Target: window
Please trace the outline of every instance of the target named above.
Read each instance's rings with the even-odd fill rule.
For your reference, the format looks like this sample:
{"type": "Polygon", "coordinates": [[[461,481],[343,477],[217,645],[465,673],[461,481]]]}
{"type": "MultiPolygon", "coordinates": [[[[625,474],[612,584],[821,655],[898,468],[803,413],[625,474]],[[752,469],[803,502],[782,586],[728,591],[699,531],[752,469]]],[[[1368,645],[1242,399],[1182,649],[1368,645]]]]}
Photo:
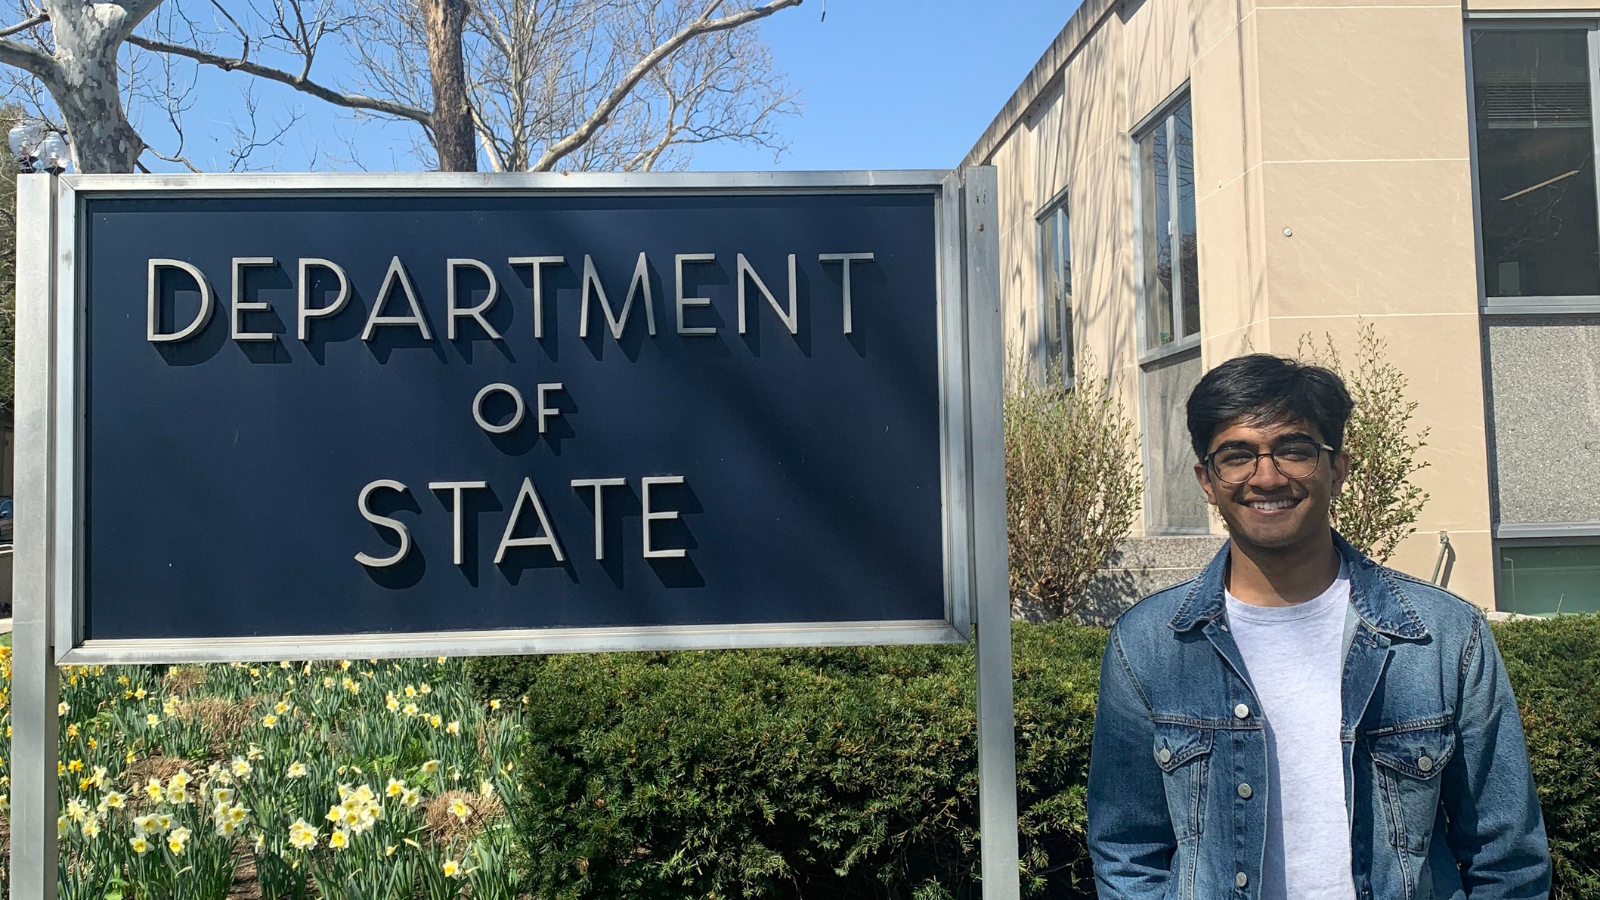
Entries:
{"type": "Polygon", "coordinates": [[[1589,29],[1525,27],[1476,29],[1471,34],[1473,105],[1485,298],[1600,298],[1600,231],[1598,227],[1589,29]]]}
{"type": "Polygon", "coordinates": [[[1041,277],[1040,310],[1040,337],[1044,383],[1071,387],[1075,376],[1074,341],[1069,223],[1066,201],[1064,196],[1039,217],[1038,223],[1041,277]]]}
{"type": "Polygon", "coordinates": [[[1139,200],[1138,216],[1142,254],[1145,333],[1144,345],[1146,350],[1159,350],[1198,335],[1200,328],[1192,116],[1188,97],[1157,118],[1137,140],[1139,200]]]}
{"type": "Polygon", "coordinates": [[[1559,546],[1514,545],[1500,547],[1501,573],[1500,607],[1506,611],[1530,615],[1551,615],[1559,613],[1600,613],[1600,544],[1559,546]]]}

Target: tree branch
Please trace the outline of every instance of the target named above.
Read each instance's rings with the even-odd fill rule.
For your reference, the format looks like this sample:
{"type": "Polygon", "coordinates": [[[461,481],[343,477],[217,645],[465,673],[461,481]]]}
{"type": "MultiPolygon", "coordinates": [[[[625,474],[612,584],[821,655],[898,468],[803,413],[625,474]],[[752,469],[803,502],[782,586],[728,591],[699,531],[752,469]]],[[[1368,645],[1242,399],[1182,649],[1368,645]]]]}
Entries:
{"type": "MultiPolygon", "coordinates": [[[[239,58],[229,58],[190,47],[153,40],[137,35],[128,37],[128,43],[155,52],[185,57],[201,64],[216,67],[228,71],[238,71],[256,77],[280,83],[334,105],[350,109],[365,110],[414,121],[430,129],[433,121],[431,113],[405,104],[358,94],[346,94],[312,81],[308,78],[239,58]]],[[[0,62],[6,62],[4,55],[0,52],[0,62]]],[[[799,2],[799,0],[780,0],[780,2],[799,2]]]]}
{"type": "Polygon", "coordinates": [[[49,21],[50,17],[47,12],[41,12],[15,25],[0,29],[0,37],[6,37],[32,28],[49,21]]]}
{"type": "Polygon", "coordinates": [[[52,90],[61,85],[61,80],[59,65],[55,59],[40,49],[8,39],[0,39],[0,64],[16,67],[28,72],[41,80],[52,90]]]}
{"type": "Polygon", "coordinates": [[[537,163],[531,167],[530,171],[550,171],[562,159],[587,143],[605,124],[638,84],[665,59],[691,40],[701,35],[728,30],[765,18],[783,9],[800,5],[804,0],[773,0],[765,5],[716,19],[707,18],[721,5],[721,0],[715,0],[699,18],[657,47],[636,64],[586,120],[572,133],[546,148],[537,163]]]}

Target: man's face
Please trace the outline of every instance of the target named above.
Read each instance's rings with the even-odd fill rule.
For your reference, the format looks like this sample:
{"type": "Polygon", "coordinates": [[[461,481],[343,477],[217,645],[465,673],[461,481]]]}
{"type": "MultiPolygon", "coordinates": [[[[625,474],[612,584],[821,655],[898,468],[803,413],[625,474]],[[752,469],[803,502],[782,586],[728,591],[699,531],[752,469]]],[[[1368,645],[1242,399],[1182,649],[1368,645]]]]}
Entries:
{"type": "MultiPolygon", "coordinates": [[[[1319,448],[1327,442],[1313,424],[1302,421],[1281,425],[1267,425],[1235,422],[1217,430],[1208,449],[1213,464],[1197,463],[1194,471],[1208,498],[1225,521],[1233,540],[1265,549],[1287,548],[1326,533],[1330,525],[1330,500],[1342,490],[1349,463],[1347,453],[1332,454],[1319,448]],[[1280,471],[1278,461],[1265,455],[1276,451],[1286,455],[1313,446],[1315,471],[1293,478],[1280,471]],[[1244,453],[1264,453],[1247,479],[1239,470],[1227,471],[1223,460],[1244,461],[1244,453]],[[1228,483],[1245,477],[1243,483],[1228,483]]],[[[1293,473],[1313,463],[1290,461],[1282,465],[1293,473]]]]}

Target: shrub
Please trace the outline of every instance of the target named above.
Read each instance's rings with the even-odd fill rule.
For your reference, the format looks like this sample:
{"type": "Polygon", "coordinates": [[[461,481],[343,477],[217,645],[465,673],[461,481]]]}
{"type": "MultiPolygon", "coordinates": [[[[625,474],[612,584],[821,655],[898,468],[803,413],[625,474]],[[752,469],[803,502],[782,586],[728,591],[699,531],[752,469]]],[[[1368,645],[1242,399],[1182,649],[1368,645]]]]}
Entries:
{"type": "Polygon", "coordinates": [[[1564,616],[1551,619],[1496,624],[1495,633],[1520,707],[1535,781],[1538,788],[1556,872],[1550,900],[1575,900],[1600,896],[1600,771],[1595,760],[1600,759],[1600,616],[1564,616]]]}
{"type": "Polygon", "coordinates": [[[1011,598],[1020,611],[1050,618],[1070,616],[1082,602],[1083,590],[1109,554],[1116,550],[1128,533],[1141,496],[1140,461],[1132,421],[1112,397],[1105,381],[1082,375],[1071,392],[1040,385],[1019,372],[1010,379],[1004,403],[1004,433],[1011,598]]]}
{"type": "MultiPolygon", "coordinates": [[[[818,897],[968,898],[979,895],[973,664],[969,646],[771,651],[648,653],[476,661],[469,669],[484,696],[525,696],[540,714],[530,718],[514,815],[533,868],[532,893],[545,898],[818,897]]],[[[1103,630],[1061,624],[1018,627],[1014,643],[1019,793],[1025,895],[1093,897],[1085,843],[1084,791],[1103,630]]]]}
{"type": "Polygon", "coordinates": [[[1370,323],[1361,325],[1353,368],[1346,369],[1330,335],[1321,351],[1314,350],[1310,334],[1301,337],[1300,353],[1340,374],[1355,404],[1346,427],[1344,449],[1350,456],[1350,471],[1342,493],[1334,499],[1331,512],[1334,527],[1354,546],[1379,562],[1387,561],[1401,541],[1415,531],[1415,523],[1429,495],[1410,482],[1410,476],[1429,464],[1416,461],[1416,455],[1425,445],[1429,430],[1424,428],[1413,437],[1407,431],[1417,403],[1405,399],[1407,380],[1402,372],[1386,359],[1386,345],[1370,323]]]}

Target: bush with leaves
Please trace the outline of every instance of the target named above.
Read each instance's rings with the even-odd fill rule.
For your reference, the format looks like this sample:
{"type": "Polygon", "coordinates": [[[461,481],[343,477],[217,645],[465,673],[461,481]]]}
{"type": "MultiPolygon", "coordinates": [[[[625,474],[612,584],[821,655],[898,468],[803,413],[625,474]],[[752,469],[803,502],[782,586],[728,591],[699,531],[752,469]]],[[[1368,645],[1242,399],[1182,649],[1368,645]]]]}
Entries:
{"type": "Polygon", "coordinates": [[[1402,540],[1415,531],[1415,524],[1429,495],[1410,481],[1412,475],[1429,465],[1416,457],[1426,445],[1427,427],[1411,435],[1410,423],[1418,403],[1405,399],[1407,378],[1386,356],[1386,344],[1370,323],[1361,325],[1353,367],[1346,368],[1330,334],[1319,351],[1308,333],[1301,338],[1300,355],[1341,375],[1355,405],[1346,427],[1344,449],[1350,456],[1350,471],[1342,493],[1334,499],[1331,510],[1334,527],[1354,546],[1380,563],[1389,559],[1402,540]]]}
{"type": "MultiPolygon", "coordinates": [[[[513,819],[532,869],[531,894],[549,900],[588,898],[976,898],[979,893],[974,665],[968,645],[764,651],[648,653],[477,660],[468,665],[481,696],[525,696],[538,713],[528,720],[513,819]]],[[[1058,623],[1017,624],[1014,645],[1020,824],[1024,895],[1087,898],[1094,894],[1085,841],[1085,785],[1104,630],[1058,623]]]]}
{"type": "Polygon", "coordinates": [[[1018,374],[1011,379],[1004,402],[1004,440],[1007,488],[1007,513],[1011,598],[1021,612],[1053,618],[1070,616],[1082,602],[1083,590],[1103,563],[1127,536],[1142,495],[1141,469],[1134,423],[1111,394],[1104,379],[1081,376],[1073,390],[1063,391],[1018,374]]]}

